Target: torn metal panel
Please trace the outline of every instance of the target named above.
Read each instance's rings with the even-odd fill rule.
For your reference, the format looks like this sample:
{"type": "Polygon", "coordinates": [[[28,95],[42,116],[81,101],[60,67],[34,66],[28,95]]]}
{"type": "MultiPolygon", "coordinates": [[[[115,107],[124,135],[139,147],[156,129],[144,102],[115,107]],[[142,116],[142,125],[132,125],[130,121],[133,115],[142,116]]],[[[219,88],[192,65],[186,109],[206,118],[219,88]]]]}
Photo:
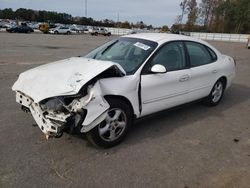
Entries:
{"type": "Polygon", "coordinates": [[[121,75],[125,75],[125,73],[121,66],[115,63],[107,61],[101,61],[79,57],[74,57],[72,58],[40,66],[36,68],[27,71],[21,74],[18,79],[13,86],[11,90],[18,91],[24,93],[29,96],[37,103],[44,99],[57,96],[68,95],[73,95],[77,94],[82,87],[88,82],[106,70],[114,66],[117,67],[117,71],[121,71],[121,75]]]}
{"type": "Polygon", "coordinates": [[[131,104],[134,111],[134,114],[138,117],[140,116],[139,105],[138,91],[138,87],[140,82],[140,77],[136,75],[131,75],[129,76],[122,77],[116,78],[111,78],[101,79],[100,81],[100,85],[103,96],[109,95],[120,96],[124,97],[129,100],[131,104]]]}
{"type": "Polygon", "coordinates": [[[105,99],[103,98],[103,94],[100,86],[100,82],[99,81],[92,87],[89,92],[92,97],[91,101],[86,105],[83,108],[87,110],[87,114],[85,119],[83,123],[83,126],[87,126],[88,125],[92,122],[98,117],[106,111],[108,110],[109,106],[109,105],[105,99]]]}
{"type": "Polygon", "coordinates": [[[38,125],[42,132],[49,136],[55,136],[61,133],[65,128],[70,127],[75,127],[79,126],[79,122],[83,126],[82,131],[88,131],[90,130],[99,123],[104,120],[105,114],[109,108],[109,104],[107,102],[102,96],[102,92],[100,86],[98,81],[94,86],[90,85],[88,88],[88,92],[84,97],[77,95],[75,97],[71,97],[71,101],[68,105],[66,102],[68,100],[67,96],[50,98],[40,102],[41,103],[35,103],[31,98],[20,92],[16,92],[16,96],[17,102],[29,109],[34,119],[38,125]],[[83,110],[86,110],[84,115],[82,115],[83,110]]]}

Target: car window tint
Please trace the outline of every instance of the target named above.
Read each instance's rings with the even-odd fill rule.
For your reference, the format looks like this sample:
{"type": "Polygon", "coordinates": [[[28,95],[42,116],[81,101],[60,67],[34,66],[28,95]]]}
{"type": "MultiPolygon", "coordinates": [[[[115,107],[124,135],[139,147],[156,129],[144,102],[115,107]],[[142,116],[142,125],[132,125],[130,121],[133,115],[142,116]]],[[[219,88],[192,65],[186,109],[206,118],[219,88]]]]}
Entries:
{"type": "Polygon", "coordinates": [[[179,70],[185,68],[185,53],[184,49],[183,44],[182,42],[171,42],[162,47],[157,53],[151,61],[151,67],[156,64],[160,64],[164,66],[168,70],[166,71],[170,71],[179,70]]]}
{"type": "Polygon", "coordinates": [[[208,51],[204,45],[192,42],[186,42],[187,49],[189,54],[191,67],[194,67],[204,65],[212,62],[212,58],[208,51]]]}
{"type": "Polygon", "coordinates": [[[212,57],[212,58],[214,61],[217,60],[217,56],[215,52],[211,49],[207,47],[207,48],[209,51],[212,57]]]}

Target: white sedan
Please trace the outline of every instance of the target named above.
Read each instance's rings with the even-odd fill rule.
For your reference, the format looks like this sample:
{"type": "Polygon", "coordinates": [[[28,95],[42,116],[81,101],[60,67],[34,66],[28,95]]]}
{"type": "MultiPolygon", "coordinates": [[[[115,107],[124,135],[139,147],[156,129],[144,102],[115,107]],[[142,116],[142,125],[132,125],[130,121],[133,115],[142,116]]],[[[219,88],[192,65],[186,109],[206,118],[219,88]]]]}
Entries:
{"type": "Polygon", "coordinates": [[[84,57],[75,57],[40,66],[22,73],[12,88],[16,93],[16,101],[22,105],[22,109],[31,113],[42,132],[48,137],[60,137],[64,131],[71,132],[77,129],[86,134],[88,139],[96,145],[104,147],[111,147],[121,142],[125,137],[134,119],[196,100],[203,99],[209,106],[215,106],[220,102],[226,89],[230,86],[235,76],[235,62],[233,58],[223,54],[206,42],[186,36],[167,34],[152,34],[148,33],[124,36],[109,42],[94,50],[84,57]]]}
{"type": "Polygon", "coordinates": [[[58,26],[58,27],[50,29],[49,28],[49,33],[52,34],[69,34],[67,35],[71,34],[71,29],[68,27],[62,26],[58,26]]]}

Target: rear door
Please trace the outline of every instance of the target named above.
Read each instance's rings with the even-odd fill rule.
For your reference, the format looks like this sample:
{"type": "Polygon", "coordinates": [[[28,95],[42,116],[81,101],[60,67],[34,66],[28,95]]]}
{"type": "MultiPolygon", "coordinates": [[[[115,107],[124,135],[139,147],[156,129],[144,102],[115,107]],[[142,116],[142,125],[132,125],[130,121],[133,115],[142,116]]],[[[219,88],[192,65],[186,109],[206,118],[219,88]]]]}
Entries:
{"type": "Polygon", "coordinates": [[[212,54],[213,52],[206,46],[202,44],[194,42],[188,41],[190,42],[185,42],[187,48],[188,56],[189,54],[190,66],[191,66],[190,71],[191,76],[190,81],[190,90],[189,97],[191,101],[202,98],[208,96],[215,82],[216,82],[217,76],[216,76],[218,71],[216,68],[216,62],[217,58],[214,52],[213,56],[212,54]]]}

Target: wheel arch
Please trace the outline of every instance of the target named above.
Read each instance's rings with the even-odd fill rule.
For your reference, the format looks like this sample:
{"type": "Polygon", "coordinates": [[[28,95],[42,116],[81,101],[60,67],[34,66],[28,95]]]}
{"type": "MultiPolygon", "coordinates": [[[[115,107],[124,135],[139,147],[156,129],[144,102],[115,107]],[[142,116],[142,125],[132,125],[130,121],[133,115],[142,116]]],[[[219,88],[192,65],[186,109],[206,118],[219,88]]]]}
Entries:
{"type": "Polygon", "coordinates": [[[224,88],[224,89],[227,88],[227,77],[226,76],[222,76],[216,81],[221,80],[223,82],[224,88]]]}
{"type": "Polygon", "coordinates": [[[134,110],[134,109],[131,102],[130,101],[130,100],[123,96],[119,95],[106,95],[103,97],[107,100],[111,98],[114,99],[114,98],[122,101],[126,103],[129,107],[132,112],[132,113],[135,119],[136,117],[135,113],[134,110]]]}

